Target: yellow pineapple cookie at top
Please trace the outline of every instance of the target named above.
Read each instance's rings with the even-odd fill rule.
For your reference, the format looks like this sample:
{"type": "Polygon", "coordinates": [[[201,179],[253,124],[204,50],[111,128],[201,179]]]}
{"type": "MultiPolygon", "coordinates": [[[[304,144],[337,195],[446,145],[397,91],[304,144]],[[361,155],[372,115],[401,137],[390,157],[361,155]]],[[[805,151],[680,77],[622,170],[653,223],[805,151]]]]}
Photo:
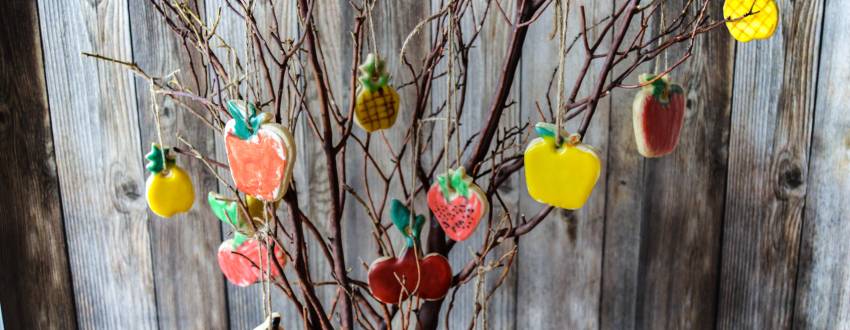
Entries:
{"type": "Polygon", "coordinates": [[[194,201],[194,189],[189,175],[181,168],[175,164],[175,160],[170,154],[170,150],[157,144],[153,144],[150,152],[145,157],[149,162],[145,168],[152,173],[146,181],[146,195],[149,207],[155,214],[168,219],[175,214],[190,211],[194,201]]]}
{"type": "Polygon", "coordinates": [[[724,17],[729,20],[726,24],[730,34],[737,40],[741,42],[747,42],[757,39],[766,39],[773,35],[777,27],[779,18],[779,10],[774,0],[726,0],[723,10],[724,17]]]}
{"type": "Polygon", "coordinates": [[[395,89],[388,85],[389,80],[389,76],[385,71],[385,66],[384,61],[374,54],[369,54],[366,60],[359,68],[362,74],[359,78],[360,86],[355,105],[355,122],[366,131],[370,132],[391,127],[395,122],[398,115],[399,101],[399,97],[395,89]]]}

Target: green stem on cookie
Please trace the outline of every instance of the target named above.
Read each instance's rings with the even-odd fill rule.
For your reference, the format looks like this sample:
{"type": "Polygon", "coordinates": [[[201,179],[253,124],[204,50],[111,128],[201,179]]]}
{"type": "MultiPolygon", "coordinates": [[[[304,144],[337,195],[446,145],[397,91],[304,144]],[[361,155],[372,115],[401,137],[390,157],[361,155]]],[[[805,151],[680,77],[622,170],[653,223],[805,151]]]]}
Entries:
{"type": "Polygon", "coordinates": [[[456,170],[450,170],[445,174],[437,177],[441,192],[447,202],[451,201],[454,192],[466,198],[469,198],[469,183],[465,174],[465,169],[461,167],[456,170]]]}
{"type": "Polygon", "coordinates": [[[249,139],[254,133],[258,131],[259,127],[262,123],[262,119],[259,115],[258,117],[256,108],[253,104],[239,100],[229,100],[226,102],[228,111],[235,121],[234,132],[236,136],[243,140],[249,139]]]}
{"type": "Polygon", "coordinates": [[[413,217],[410,211],[402,202],[397,199],[393,199],[391,202],[390,213],[391,218],[395,226],[406,238],[406,246],[410,248],[414,247],[419,241],[421,230],[425,222],[424,216],[420,215],[413,217]],[[412,225],[410,222],[412,218],[414,220],[412,225]]]}
{"type": "Polygon", "coordinates": [[[653,74],[643,74],[638,78],[642,85],[652,81],[643,88],[651,89],[652,95],[665,104],[669,98],[669,83],[667,77],[665,76],[658,78],[653,74]]]}
{"type": "Polygon", "coordinates": [[[170,154],[170,150],[167,148],[162,148],[158,143],[153,143],[150,152],[145,155],[145,159],[149,161],[146,165],[146,169],[152,173],[157,174],[161,172],[174,163],[174,159],[170,154]]]}
{"type": "Polygon", "coordinates": [[[375,92],[387,85],[389,81],[389,76],[385,71],[385,63],[377,56],[370,53],[364,63],[358,67],[362,74],[358,78],[359,81],[365,89],[371,92],[375,92]]]}

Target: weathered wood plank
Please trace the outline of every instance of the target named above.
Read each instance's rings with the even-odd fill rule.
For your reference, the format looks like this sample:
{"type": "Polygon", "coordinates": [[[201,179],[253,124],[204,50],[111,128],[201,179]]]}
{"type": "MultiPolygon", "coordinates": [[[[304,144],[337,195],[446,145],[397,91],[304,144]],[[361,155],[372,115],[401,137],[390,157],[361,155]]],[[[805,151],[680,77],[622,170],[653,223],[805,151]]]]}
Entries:
{"type": "Polygon", "coordinates": [[[58,171],[79,326],[88,329],[140,329],[157,328],[156,304],[144,187],[142,155],[139,149],[139,124],[135,103],[136,91],[129,72],[117,65],[82,57],[80,52],[87,51],[124,59],[131,58],[127,1],[82,2],[46,0],[39,3],[46,75],[58,171]]]}
{"type": "Polygon", "coordinates": [[[770,40],[738,45],[736,59],[729,159],[717,326],[721,328],[763,328],[776,329],[789,328],[791,324],[803,209],[807,191],[810,138],[814,108],[818,53],[823,1],[777,1],[784,14],[778,31],[770,40]]]}
{"type": "MultiPolygon", "coordinates": [[[[206,201],[206,193],[218,189],[216,180],[203,163],[190,157],[183,156],[178,158],[178,165],[187,170],[192,179],[196,192],[194,207],[186,214],[177,215],[170,219],[162,219],[149,211],[153,268],[156,291],[159,327],[163,329],[214,329],[227,327],[227,304],[223,280],[216,261],[216,252],[220,243],[221,231],[220,223],[211,213],[206,201]]],[[[206,88],[206,76],[201,57],[194,53],[187,53],[181,38],[173,33],[153,5],[147,1],[131,1],[129,8],[134,61],[151,76],[162,77],[179,70],[174,76],[180,83],[193,91],[203,92],[206,88]],[[198,81],[195,80],[190,63],[194,63],[198,81]]],[[[194,115],[170,98],[158,97],[163,144],[184,147],[177,138],[178,134],[188,141],[203,154],[211,155],[215,153],[214,132],[194,115]]],[[[137,102],[141,131],[141,153],[147,153],[151,143],[158,141],[149,81],[136,77],[137,102]]],[[[204,108],[192,104],[199,114],[205,113],[204,108]]]]}
{"type": "Polygon", "coordinates": [[[850,11],[850,3],[843,1],[828,1],[824,6],[824,18],[819,69],[817,96],[811,154],[809,161],[809,177],[804,219],[793,326],[800,329],[850,329],[850,244],[846,238],[850,236],[850,210],[846,204],[850,197],[850,123],[847,116],[849,92],[843,87],[850,76],[850,68],[846,59],[850,46],[843,39],[850,26],[846,16],[850,11]]]}
{"type": "MultiPolygon", "coordinates": [[[[517,288],[517,303],[523,310],[517,312],[517,328],[552,329],[574,328],[579,329],[598,328],[602,270],[602,250],[606,197],[606,176],[610,98],[599,101],[598,108],[584,141],[597,149],[602,159],[603,172],[587,204],[575,213],[557,209],[532,232],[521,239],[518,266],[520,270],[517,288]]],[[[550,8],[530,29],[522,62],[521,101],[524,116],[533,123],[542,120],[535,109],[538,101],[545,113],[547,90],[552,73],[558,66],[558,38],[548,39],[553,28],[554,10],[550,8]]],[[[585,54],[579,44],[567,55],[564,85],[568,92],[576,80],[577,70],[583,63],[585,54]]],[[[585,3],[588,26],[612,14],[612,4],[609,0],[585,3]]],[[[544,206],[529,198],[522,173],[520,209],[529,218],[544,206]]],[[[592,65],[579,94],[579,98],[586,97],[598,79],[602,64],[599,60],[592,65]]],[[[569,17],[567,43],[581,30],[579,22],[580,13],[577,3],[573,2],[569,17]]],[[[572,132],[577,131],[582,115],[567,124],[566,128],[572,132]]],[[[594,31],[589,33],[591,40],[608,37],[594,31]]],[[[552,87],[550,98],[555,103],[557,91],[556,82],[552,87]]],[[[606,52],[610,42],[605,40],[598,52],[606,52]]],[[[537,137],[531,132],[530,138],[537,137]]]]}
{"type": "MultiPolygon", "coordinates": [[[[688,105],[679,144],[675,153],[660,159],[645,159],[637,152],[632,125],[632,105],[636,90],[616,90],[613,94],[608,173],[609,177],[602,301],[602,329],[658,328],[712,328],[715,315],[718,258],[723,216],[725,181],[715,179],[726,176],[726,152],[728,140],[732,73],[733,41],[725,31],[719,30],[698,37],[693,56],[686,64],[672,73],[670,79],[687,89],[688,105]]],[[[661,57],[654,69],[651,62],[627,80],[629,84],[636,83],[639,73],[662,71],[683,55],[687,45],[683,43],[661,57]]],[[[662,8],[667,26],[681,11],[687,1],[667,1],[662,8]]],[[[712,17],[722,17],[722,2],[715,2],[709,10],[712,17]]],[[[698,13],[700,4],[692,4],[691,13],[698,13]]],[[[657,18],[653,26],[656,31],[662,27],[657,18]]]]}
{"type": "Polygon", "coordinates": [[[37,4],[31,1],[10,1],[0,3],[0,9],[4,14],[0,19],[0,60],[4,65],[0,66],[0,134],[0,161],[0,190],[5,193],[0,202],[3,218],[0,222],[0,241],[4,245],[0,250],[0,281],[5,289],[0,291],[0,328],[18,329],[77,328],[76,318],[61,205],[47,96],[37,4]]]}

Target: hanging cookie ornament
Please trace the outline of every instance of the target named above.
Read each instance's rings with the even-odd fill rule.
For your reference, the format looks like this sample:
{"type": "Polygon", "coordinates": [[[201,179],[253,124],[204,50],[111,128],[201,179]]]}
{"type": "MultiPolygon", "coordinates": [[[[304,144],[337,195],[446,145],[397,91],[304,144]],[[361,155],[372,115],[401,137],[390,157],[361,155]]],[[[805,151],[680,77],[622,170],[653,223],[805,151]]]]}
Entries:
{"type": "Polygon", "coordinates": [[[531,141],[525,150],[524,157],[526,183],[530,196],[539,202],[565,209],[575,210],[581,208],[589,197],[600,175],[601,169],[601,162],[595,150],[592,146],[582,143],[578,134],[570,135],[562,131],[561,136],[564,141],[558,146],[555,135],[556,129],[555,125],[547,123],[539,123],[534,127],[539,137],[531,141]]]}
{"type": "Polygon", "coordinates": [[[461,167],[456,170],[451,170],[437,177],[437,182],[430,187],[427,197],[428,205],[430,209],[447,235],[455,241],[462,241],[468,238],[475,230],[480,221],[489,210],[489,204],[485,194],[477,185],[472,182],[472,178],[465,174],[465,168],[461,167]]]}
{"type": "Polygon", "coordinates": [[[229,100],[226,105],[233,118],[226,125],[224,129],[225,148],[230,167],[230,171],[237,189],[247,194],[268,202],[279,200],[285,193],[289,185],[296,156],[295,145],[291,134],[288,129],[278,124],[270,122],[273,116],[267,113],[258,113],[254,105],[243,101],[229,100]]]}
{"type": "Polygon", "coordinates": [[[779,17],[779,10],[774,0],[726,0],[723,9],[723,15],[727,20],[726,25],[731,35],[737,40],[741,42],[747,42],[757,39],[766,39],[773,35],[778,25],[779,17]]]}
{"type": "MultiPolygon", "coordinates": [[[[280,273],[274,263],[269,263],[268,256],[268,250],[259,240],[251,238],[247,240],[236,248],[233,247],[235,244],[232,239],[225,240],[220,246],[218,250],[218,260],[219,266],[222,272],[228,280],[235,285],[242,287],[246,287],[259,281],[266,276],[263,275],[267,268],[273,278],[278,277],[280,273]],[[262,265],[264,272],[259,271],[262,265]]],[[[286,264],[286,257],[284,252],[279,245],[275,245],[274,249],[274,256],[281,268],[286,264]]]]}
{"type": "Polygon", "coordinates": [[[385,63],[376,54],[368,54],[366,61],[359,68],[362,74],[359,78],[360,86],[359,90],[355,103],[355,122],[366,131],[370,132],[391,127],[395,122],[398,115],[399,101],[399,97],[396,91],[393,87],[388,85],[389,81],[389,76],[385,71],[385,63]]]}
{"type": "Polygon", "coordinates": [[[633,106],[633,123],[635,139],[639,153],[645,157],[651,158],[664,156],[672,152],[678,143],[684,117],[685,105],[684,91],[679,85],[671,84],[666,76],[656,79],[656,75],[644,74],[640,76],[640,84],[647,84],[637,94],[633,106]]]}
{"type": "Polygon", "coordinates": [[[234,229],[233,246],[234,249],[240,246],[246,240],[250,237],[253,237],[255,233],[254,229],[263,226],[262,218],[263,220],[263,202],[256,199],[250,196],[246,197],[247,210],[249,214],[246,214],[243,208],[240,208],[239,201],[226,197],[214,192],[209,192],[207,200],[214,215],[221,221],[229,225],[234,229]],[[253,222],[253,226],[249,223],[249,219],[253,222]]]}
{"type": "Polygon", "coordinates": [[[153,143],[150,152],[144,157],[149,161],[145,168],[152,173],[146,180],[146,195],[149,207],[153,212],[161,217],[168,218],[178,213],[186,212],[191,209],[194,201],[194,189],[190,178],[184,170],[175,164],[175,161],[168,148],[163,149],[159,144],[153,143]]]}
{"type": "Polygon", "coordinates": [[[450,288],[452,279],[452,270],[448,261],[443,255],[432,253],[420,259],[419,242],[419,237],[425,218],[421,215],[412,216],[410,211],[398,200],[393,199],[391,203],[391,217],[396,228],[400,230],[406,239],[406,245],[399,257],[382,257],[376,260],[370,265],[367,276],[370,290],[373,296],[379,301],[389,304],[399,304],[410,296],[415,295],[426,300],[437,300],[443,298],[450,288]]]}

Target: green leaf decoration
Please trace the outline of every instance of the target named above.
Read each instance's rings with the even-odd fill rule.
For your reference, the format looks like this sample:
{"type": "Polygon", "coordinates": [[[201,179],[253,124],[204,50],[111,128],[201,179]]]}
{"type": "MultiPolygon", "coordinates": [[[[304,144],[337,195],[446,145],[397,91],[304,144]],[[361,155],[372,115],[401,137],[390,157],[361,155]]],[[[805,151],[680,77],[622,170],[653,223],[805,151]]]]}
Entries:
{"type": "Polygon", "coordinates": [[[456,170],[450,170],[446,173],[437,177],[441,192],[447,202],[450,202],[452,193],[455,192],[464,197],[469,199],[469,184],[466,179],[465,170],[462,166],[456,170]]]}
{"type": "Polygon", "coordinates": [[[469,193],[468,184],[465,179],[465,170],[462,166],[458,170],[454,171],[452,178],[452,187],[462,196],[469,199],[469,193]]]}
{"type": "Polygon", "coordinates": [[[146,165],[146,169],[152,173],[155,174],[159,173],[165,169],[169,165],[173,163],[173,158],[170,156],[168,147],[164,149],[158,144],[153,142],[150,152],[145,155],[145,159],[149,161],[146,165]],[[163,163],[163,159],[167,160],[165,164],[163,163]]]}
{"type": "Polygon", "coordinates": [[[409,248],[414,246],[419,240],[421,230],[426,220],[423,215],[415,215],[412,227],[410,226],[411,212],[399,199],[393,199],[391,202],[390,213],[393,223],[402,233],[406,238],[407,247],[409,248]]]}
{"type": "Polygon", "coordinates": [[[397,199],[393,199],[391,202],[390,213],[391,219],[398,230],[402,232],[403,235],[408,236],[407,229],[408,228],[411,216],[409,209],[405,207],[403,203],[397,199]]]}
{"type": "Polygon", "coordinates": [[[541,122],[535,125],[535,131],[539,137],[544,137],[555,138],[555,135],[556,129],[554,124],[541,122]]]}
{"type": "Polygon", "coordinates": [[[414,223],[412,230],[411,229],[414,239],[418,241],[420,236],[421,231],[426,219],[423,215],[416,215],[414,223]]]}
{"type": "Polygon", "coordinates": [[[236,249],[244,243],[248,238],[246,235],[238,231],[237,230],[234,234],[232,249],[236,249]]]}
{"type": "Polygon", "coordinates": [[[653,80],[653,79],[657,79],[643,88],[651,89],[652,95],[665,104],[668,100],[669,92],[669,83],[667,77],[665,76],[658,79],[655,78],[658,76],[652,74],[643,74],[639,77],[639,81],[643,84],[653,80]]]}
{"type": "Polygon", "coordinates": [[[446,174],[444,175],[438,175],[437,179],[442,194],[447,201],[450,199],[451,189],[449,186],[449,180],[448,176],[451,174],[446,174]]]}
{"type": "Polygon", "coordinates": [[[262,123],[262,117],[258,116],[256,108],[253,104],[238,100],[228,100],[226,103],[229,112],[235,121],[234,132],[236,136],[243,140],[249,139],[259,128],[262,123]]]}
{"type": "Polygon", "coordinates": [[[214,215],[222,222],[229,224],[238,229],[241,225],[239,214],[239,207],[238,202],[223,200],[223,196],[213,192],[208,193],[208,202],[214,215]]]}
{"type": "Polygon", "coordinates": [[[385,62],[376,55],[370,53],[363,64],[357,68],[362,72],[358,79],[362,86],[367,90],[371,92],[377,91],[385,86],[389,83],[389,76],[385,71],[385,62]]]}

